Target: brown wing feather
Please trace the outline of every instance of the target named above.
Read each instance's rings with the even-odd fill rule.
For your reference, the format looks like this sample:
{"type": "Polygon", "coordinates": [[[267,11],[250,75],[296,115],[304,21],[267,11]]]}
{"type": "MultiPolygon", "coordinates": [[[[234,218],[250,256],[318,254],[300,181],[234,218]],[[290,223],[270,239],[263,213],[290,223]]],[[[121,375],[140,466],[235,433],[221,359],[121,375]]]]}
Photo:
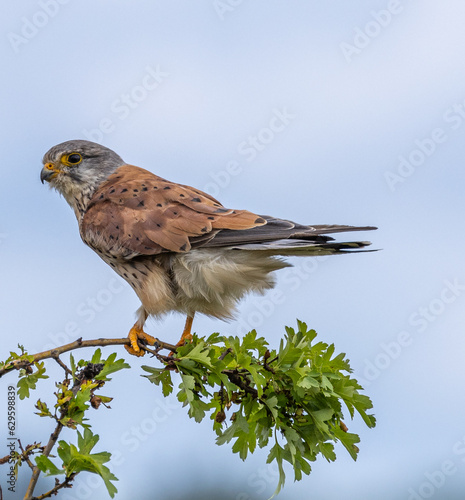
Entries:
{"type": "Polygon", "coordinates": [[[205,242],[214,237],[220,229],[245,230],[266,224],[265,220],[257,215],[247,211],[226,209],[215,199],[209,195],[191,187],[170,182],[157,176],[146,170],[130,165],[124,165],[115,171],[95,192],[88,206],[80,225],[81,235],[84,241],[93,248],[103,250],[115,256],[130,257],[137,255],[152,255],[164,252],[185,252],[191,249],[191,240],[198,242],[205,242]]]}

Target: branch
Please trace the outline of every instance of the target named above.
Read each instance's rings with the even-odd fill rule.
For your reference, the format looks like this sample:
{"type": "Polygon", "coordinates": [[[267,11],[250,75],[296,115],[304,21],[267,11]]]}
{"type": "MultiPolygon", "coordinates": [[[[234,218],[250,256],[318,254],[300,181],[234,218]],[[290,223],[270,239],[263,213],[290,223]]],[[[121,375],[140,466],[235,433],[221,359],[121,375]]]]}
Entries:
{"type": "Polygon", "coordinates": [[[29,460],[29,455],[33,453],[35,449],[34,445],[30,445],[26,446],[26,449],[24,449],[20,440],[19,438],[18,440],[18,444],[21,451],[21,455],[24,459],[30,468],[33,470],[34,466],[30,459],[29,460]]]}
{"type": "MultiPolygon", "coordinates": [[[[43,453],[43,456],[48,457],[56,443],[56,442],[63,427],[63,423],[59,422],[58,423],[53,433],[52,433],[43,453]]],[[[33,492],[39,477],[41,470],[36,466],[34,466],[31,478],[25,495],[23,500],[31,500],[33,492]]]]}
{"type": "Polygon", "coordinates": [[[258,391],[254,388],[249,385],[240,375],[237,370],[225,370],[221,371],[226,375],[231,382],[241,389],[250,394],[256,399],[258,399],[258,391]]]}
{"type": "Polygon", "coordinates": [[[53,488],[49,491],[37,497],[34,497],[30,500],[42,500],[50,497],[57,494],[58,491],[63,488],[71,488],[70,482],[71,483],[74,479],[74,477],[78,474],[73,472],[70,476],[65,478],[63,482],[60,483],[57,478],[56,480],[56,484],[54,488],[53,488]]]}
{"type": "Polygon", "coordinates": [[[61,361],[58,355],[54,356],[53,355],[53,359],[64,369],[66,375],[72,375],[72,373],[71,371],[66,364],[61,361]]]}
{"type": "MultiPolygon", "coordinates": [[[[7,363],[0,371],[0,378],[7,373],[15,369],[17,370],[29,366],[35,362],[50,358],[57,360],[59,355],[72,350],[88,347],[101,347],[113,345],[130,345],[130,340],[126,337],[124,338],[120,338],[108,339],[102,338],[91,340],[83,340],[80,338],[71,343],[32,355],[33,360],[19,359],[7,363]]],[[[176,352],[176,346],[159,340],[157,339],[156,344],[161,348],[176,352]]],[[[139,343],[139,347],[153,354],[153,351],[145,348],[145,346],[139,343]]]]}

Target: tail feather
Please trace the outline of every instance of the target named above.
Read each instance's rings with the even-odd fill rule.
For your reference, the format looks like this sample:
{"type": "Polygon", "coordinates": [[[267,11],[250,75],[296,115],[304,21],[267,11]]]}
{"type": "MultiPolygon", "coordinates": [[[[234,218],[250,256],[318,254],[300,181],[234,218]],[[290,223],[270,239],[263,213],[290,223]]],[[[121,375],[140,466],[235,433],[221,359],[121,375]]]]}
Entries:
{"type": "Polygon", "coordinates": [[[333,233],[374,230],[378,228],[371,226],[324,225],[309,226],[300,224],[287,220],[274,218],[269,216],[260,216],[266,220],[266,224],[246,230],[236,230],[226,229],[218,230],[214,236],[205,241],[201,237],[197,242],[196,238],[191,239],[192,247],[201,247],[208,248],[217,247],[256,251],[265,251],[271,255],[302,255],[343,253],[367,246],[370,242],[346,242],[338,243],[334,242],[334,238],[327,235],[333,233]]]}
{"type": "Polygon", "coordinates": [[[358,231],[369,231],[377,228],[372,226],[345,226],[334,224],[330,225],[326,224],[313,226],[308,226],[287,220],[279,219],[265,215],[260,217],[262,217],[267,223],[250,229],[239,230],[223,229],[218,230],[215,235],[206,242],[202,237],[197,241],[196,238],[191,238],[192,248],[200,246],[205,248],[220,247],[234,247],[238,246],[242,247],[247,244],[273,244],[278,241],[281,242],[289,239],[289,244],[299,247],[303,243],[297,243],[296,240],[304,240],[310,247],[313,244],[324,244],[335,239],[327,235],[331,233],[336,233],[358,231]]]}
{"type": "Polygon", "coordinates": [[[245,251],[262,252],[268,255],[293,256],[328,255],[342,253],[349,253],[371,251],[377,250],[364,250],[365,247],[370,245],[371,243],[367,241],[341,242],[325,242],[319,243],[293,239],[283,239],[270,242],[238,245],[227,247],[228,249],[245,251]]]}

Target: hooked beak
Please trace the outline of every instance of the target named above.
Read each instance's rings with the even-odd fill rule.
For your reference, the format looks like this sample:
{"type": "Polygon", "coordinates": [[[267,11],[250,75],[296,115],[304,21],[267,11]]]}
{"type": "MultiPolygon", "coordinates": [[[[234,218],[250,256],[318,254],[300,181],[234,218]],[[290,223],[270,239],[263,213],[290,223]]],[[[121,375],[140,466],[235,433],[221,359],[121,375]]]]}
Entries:
{"type": "Polygon", "coordinates": [[[43,185],[44,181],[45,181],[49,182],[58,175],[61,171],[55,167],[53,163],[46,163],[43,168],[40,175],[40,179],[43,185]]]}

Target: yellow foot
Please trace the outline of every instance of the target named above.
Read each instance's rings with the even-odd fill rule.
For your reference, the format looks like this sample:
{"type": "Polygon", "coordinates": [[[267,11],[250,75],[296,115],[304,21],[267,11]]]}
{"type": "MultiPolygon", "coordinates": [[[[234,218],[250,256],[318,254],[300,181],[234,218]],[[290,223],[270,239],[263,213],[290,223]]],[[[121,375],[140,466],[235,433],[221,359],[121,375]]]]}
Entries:
{"type": "Polygon", "coordinates": [[[154,345],[157,339],[145,333],[141,327],[134,325],[129,332],[128,337],[132,345],[130,346],[125,345],[126,350],[131,354],[139,357],[144,355],[145,351],[140,349],[138,342],[139,340],[144,344],[154,345]]]}
{"type": "Polygon", "coordinates": [[[193,320],[193,315],[191,316],[187,316],[185,326],[181,337],[176,346],[180,346],[184,344],[188,340],[192,340],[192,336],[191,331],[193,320]]]}
{"type": "Polygon", "coordinates": [[[191,333],[188,333],[184,334],[184,332],[180,339],[176,344],[175,343],[176,347],[184,345],[188,340],[192,340],[192,338],[193,338],[191,333]]]}
{"type": "MultiPolygon", "coordinates": [[[[187,316],[187,317],[184,329],[182,335],[180,339],[175,345],[177,347],[184,345],[188,340],[192,340],[192,336],[191,331],[193,320],[193,316],[187,316]]],[[[169,356],[173,356],[173,352],[172,351],[169,355],[169,356]]]]}

